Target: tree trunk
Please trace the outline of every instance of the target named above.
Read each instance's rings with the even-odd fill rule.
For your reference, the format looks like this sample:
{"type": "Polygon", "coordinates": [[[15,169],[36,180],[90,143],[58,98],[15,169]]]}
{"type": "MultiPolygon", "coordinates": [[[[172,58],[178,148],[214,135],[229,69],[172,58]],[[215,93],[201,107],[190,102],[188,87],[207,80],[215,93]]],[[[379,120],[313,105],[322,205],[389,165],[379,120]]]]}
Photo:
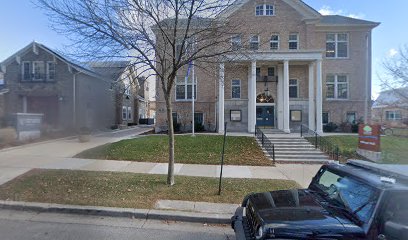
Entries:
{"type": "Polygon", "coordinates": [[[167,108],[168,130],[169,151],[169,159],[168,170],[167,183],[170,187],[171,186],[175,184],[174,177],[174,145],[175,147],[174,134],[173,122],[172,111],[171,98],[170,94],[165,94],[166,108],[167,108]]]}

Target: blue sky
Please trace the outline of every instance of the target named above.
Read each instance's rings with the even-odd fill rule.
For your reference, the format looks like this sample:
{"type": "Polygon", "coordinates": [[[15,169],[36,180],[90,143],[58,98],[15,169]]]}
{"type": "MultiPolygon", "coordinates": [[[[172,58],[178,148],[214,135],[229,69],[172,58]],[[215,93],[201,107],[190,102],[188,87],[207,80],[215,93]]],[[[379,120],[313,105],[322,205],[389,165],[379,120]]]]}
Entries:
{"type": "MultiPolygon", "coordinates": [[[[387,57],[392,57],[401,46],[408,43],[408,32],[404,25],[408,23],[408,15],[406,12],[408,5],[408,0],[393,0],[389,2],[390,3],[376,0],[303,0],[308,4],[317,10],[327,14],[337,14],[361,18],[381,23],[382,24],[373,31],[373,94],[375,97],[380,89],[377,73],[382,74],[381,62],[387,57]]],[[[63,46],[69,44],[68,40],[63,36],[59,35],[52,30],[49,24],[48,20],[43,11],[35,7],[31,0],[2,0],[1,9],[0,22],[2,22],[0,30],[0,61],[2,61],[29,43],[34,40],[56,49],[63,49],[63,46]]]]}

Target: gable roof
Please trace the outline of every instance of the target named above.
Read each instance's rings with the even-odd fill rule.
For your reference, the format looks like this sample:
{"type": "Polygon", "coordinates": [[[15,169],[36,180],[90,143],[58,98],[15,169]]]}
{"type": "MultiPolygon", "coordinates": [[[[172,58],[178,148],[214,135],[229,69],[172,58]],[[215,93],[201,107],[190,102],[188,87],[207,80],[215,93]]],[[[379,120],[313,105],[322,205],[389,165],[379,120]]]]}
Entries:
{"type": "Polygon", "coordinates": [[[71,67],[80,72],[96,77],[103,77],[85,65],[82,64],[70,58],[65,56],[57,51],[50,48],[40,43],[38,43],[34,41],[11,56],[2,62],[1,61],[0,65],[2,69],[8,65],[15,61],[16,57],[24,55],[27,52],[37,47],[41,48],[42,49],[62,61],[69,65],[71,67]]]}
{"type": "MultiPolygon", "coordinates": [[[[299,12],[303,17],[304,15],[304,19],[317,19],[321,17],[322,15],[317,11],[305,3],[301,0],[281,0],[289,5],[299,12]]],[[[223,18],[227,18],[242,7],[244,5],[250,1],[253,1],[251,0],[236,0],[232,5],[223,11],[218,17],[223,18]]]]}
{"type": "Polygon", "coordinates": [[[316,25],[321,26],[362,26],[375,27],[379,25],[381,23],[359,19],[348,17],[337,15],[325,15],[320,18],[320,22],[316,25]]]}
{"type": "Polygon", "coordinates": [[[85,64],[94,71],[105,77],[115,81],[124,73],[130,64],[130,61],[107,61],[103,62],[89,62],[85,64]]]}
{"type": "Polygon", "coordinates": [[[379,108],[391,106],[394,107],[408,107],[408,87],[403,87],[405,88],[394,89],[381,92],[379,96],[375,101],[373,105],[373,108],[379,108]]]}

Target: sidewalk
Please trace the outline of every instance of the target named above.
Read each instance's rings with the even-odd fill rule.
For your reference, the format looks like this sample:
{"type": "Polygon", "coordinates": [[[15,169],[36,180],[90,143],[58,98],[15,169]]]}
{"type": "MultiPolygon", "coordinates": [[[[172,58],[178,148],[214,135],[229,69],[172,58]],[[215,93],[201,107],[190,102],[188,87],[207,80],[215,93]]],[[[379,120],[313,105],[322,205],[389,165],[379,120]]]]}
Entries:
{"type": "MultiPolygon", "coordinates": [[[[0,185],[34,168],[45,169],[62,169],[75,170],[98,171],[128,172],[133,173],[156,174],[167,174],[167,163],[158,163],[85,159],[71,158],[75,155],[85,150],[105,144],[131,138],[140,137],[139,135],[150,130],[150,128],[136,128],[128,130],[100,134],[92,137],[91,141],[86,143],[80,143],[75,139],[66,139],[50,142],[33,144],[10,149],[5,149],[0,151],[0,185]]],[[[238,166],[230,165],[224,166],[223,173],[223,177],[228,178],[278,179],[293,180],[297,182],[303,187],[307,187],[313,177],[320,167],[320,165],[304,164],[279,164],[274,167],[248,166],[238,166]]],[[[219,177],[220,171],[220,165],[175,164],[175,175],[209,177],[219,177]]]]}

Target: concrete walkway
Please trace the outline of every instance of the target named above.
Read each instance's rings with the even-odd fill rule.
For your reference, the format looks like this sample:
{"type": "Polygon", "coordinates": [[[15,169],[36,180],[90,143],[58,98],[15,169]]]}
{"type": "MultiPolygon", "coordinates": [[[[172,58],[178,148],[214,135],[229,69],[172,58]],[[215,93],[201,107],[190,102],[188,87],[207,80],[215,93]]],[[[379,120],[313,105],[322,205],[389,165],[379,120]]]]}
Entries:
{"type": "MultiPolygon", "coordinates": [[[[0,150],[0,185],[34,168],[45,169],[67,169],[72,170],[105,171],[156,174],[167,174],[167,163],[156,163],[104,160],[82,159],[72,158],[75,155],[83,151],[94,147],[124,139],[139,137],[140,134],[152,130],[149,128],[138,128],[110,133],[100,134],[92,137],[91,141],[86,143],[80,143],[75,139],[66,139],[42,143],[27,145],[9,149],[0,150]]],[[[224,166],[223,176],[227,178],[280,179],[293,180],[299,183],[303,187],[307,187],[313,177],[320,167],[318,164],[282,164],[275,167],[241,166],[234,166],[232,165],[224,166]]],[[[219,177],[220,171],[220,166],[215,165],[175,164],[175,174],[185,176],[219,177]]]]}

